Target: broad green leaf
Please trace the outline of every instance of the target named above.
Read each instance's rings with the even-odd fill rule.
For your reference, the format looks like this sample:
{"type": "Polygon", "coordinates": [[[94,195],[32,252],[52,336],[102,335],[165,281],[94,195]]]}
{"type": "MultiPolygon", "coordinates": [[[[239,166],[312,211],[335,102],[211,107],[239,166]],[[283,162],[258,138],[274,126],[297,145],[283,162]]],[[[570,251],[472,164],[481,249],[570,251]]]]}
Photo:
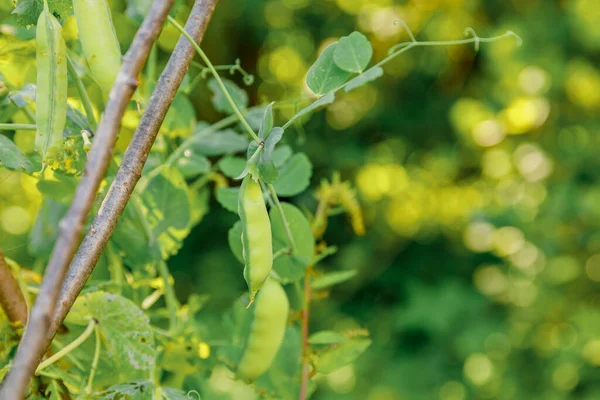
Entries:
{"type": "Polygon", "coordinates": [[[307,114],[323,106],[333,103],[335,100],[335,96],[333,92],[329,92],[323,96],[298,112],[292,117],[288,123],[289,124],[307,114]]]}
{"type": "MultiPolygon", "coordinates": [[[[12,13],[17,16],[16,20],[18,25],[25,26],[36,25],[39,16],[43,10],[43,0],[20,0],[12,13]]],[[[51,13],[55,15],[59,19],[63,19],[73,14],[72,0],[48,0],[48,6],[51,13]]]]}
{"type": "Polygon", "coordinates": [[[154,387],[153,383],[148,380],[139,380],[116,385],[115,385],[100,394],[99,400],[152,400],[154,387]]]}
{"type": "Polygon", "coordinates": [[[239,157],[230,156],[226,156],[219,160],[217,166],[221,171],[226,176],[230,178],[234,178],[240,175],[244,169],[246,164],[246,159],[239,157]]]}
{"type": "Polygon", "coordinates": [[[192,178],[205,173],[209,172],[211,168],[211,164],[209,160],[204,156],[200,154],[196,153],[189,149],[186,149],[184,152],[182,157],[177,160],[176,166],[181,172],[186,179],[192,178]]]}
{"type": "MultiPolygon", "coordinates": [[[[208,83],[208,87],[213,93],[212,101],[215,109],[223,113],[232,114],[233,110],[231,106],[217,82],[213,77],[208,83]]],[[[248,105],[248,96],[246,91],[237,86],[234,82],[226,79],[222,79],[225,88],[230,95],[235,105],[240,109],[245,109],[248,105]]]]}
{"type": "Polygon", "coordinates": [[[321,353],[318,359],[317,368],[317,372],[327,374],[352,363],[370,346],[372,340],[364,338],[359,339],[354,339],[333,347],[321,353]]]}
{"type": "Polygon", "coordinates": [[[380,67],[373,67],[362,74],[354,78],[349,82],[347,84],[344,89],[346,93],[352,90],[362,86],[369,82],[375,80],[383,75],[383,69],[380,67]]]}
{"type": "Polygon", "coordinates": [[[46,197],[66,205],[70,205],[76,188],[79,182],[79,179],[65,174],[55,173],[52,180],[47,179],[38,181],[37,186],[38,190],[46,197]]]}
{"type": "MultiPolygon", "coordinates": [[[[24,85],[20,89],[9,92],[8,97],[18,108],[22,108],[34,102],[36,93],[36,85],[29,83],[24,85]]],[[[40,7],[40,11],[36,17],[34,23],[35,24],[40,13],[43,8],[43,4],[41,9],[40,7]]]]}
{"type": "Polygon", "coordinates": [[[272,157],[273,162],[276,167],[279,168],[284,165],[285,162],[292,156],[293,152],[290,146],[286,145],[281,145],[274,150],[272,157]]]}
{"type": "Polygon", "coordinates": [[[161,132],[172,138],[177,137],[188,137],[193,130],[196,123],[196,113],[192,102],[182,93],[177,93],[161,127],[161,132]]]}
{"type": "Polygon", "coordinates": [[[39,210],[33,227],[29,235],[28,249],[32,256],[41,257],[45,257],[49,255],[54,245],[56,238],[59,223],[66,213],[68,209],[68,205],[62,204],[49,198],[44,198],[41,206],[39,210]]]}
{"type": "Polygon", "coordinates": [[[44,393],[47,399],[52,400],[61,400],[65,398],[67,394],[65,389],[61,387],[61,386],[58,381],[54,380],[52,380],[45,390],[44,393]]]}
{"type": "Polygon", "coordinates": [[[232,252],[236,258],[241,264],[245,264],[243,257],[243,247],[241,237],[243,231],[242,222],[238,221],[228,230],[228,241],[230,248],[232,252]]]}
{"type": "MultiPolygon", "coordinates": [[[[283,283],[291,282],[300,279],[304,276],[304,272],[314,253],[315,242],[309,222],[302,212],[297,208],[291,204],[283,202],[281,205],[293,237],[296,249],[296,253],[291,256],[286,254],[280,256],[274,260],[273,265],[274,269],[280,277],[283,283]]],[[[273,241],[273,252],[290,247],[289,240],[281,216],[277,207],[272,207],[269,213],[271,221],[273,241]]]]}
{"type": "Polygon", "coordinates": [[[343,343],[349,340],[342,335],[337,332],[333,331],[321,331],[313,334],[309,336],[308,341],[311,345],[325,345],[343,343]]]}
{"type": "Polygon", "coordinates": [[[360,73],[365,70],[371,59],[373,52],[372,46],[366,37],[362,34],[355,31],[350,34],[350,35],[342,37],[339,41],[334,52],[334,60],[336,65],[340,68],[346,71],[356,73],[360,73]]]}
{"type": "Polygon", "coordinates": [[[30,174],[36,171],[36,169],[34,165],[20,149],[9,139],[5,135],[0,135],[0,166],[4,167],[10,170],[22,171],[30,174]]]}
{"type": "Polygon", "coordinates": [[[97,319],[103,346],[104,356],[113,360],[118,364],[120,369],[127,369],[150,372],[155,366],[155,353],[153,332],[148,319],[144,312],[131,301],[118,295],[99,291],[80,296],[76,301],[69,315],[74,314],[71,318],[67,315],[67,323],[78,325],[88,324],[79,317],[83,315],[97,319]]]}
{"type": "Polygon", "coordinates": [[[148,263],[155,261],[160,253],[158,246],[158,241],[151,244],[143,226],[142,216],[138,216],[133,203],[137,199],[132,199],[126,206],[124,211],[119,220],[111,237],[111,242],[116,248],[126,264],[132,268],[139,268],[148,263]]]}
{"type": "Polygon", "coordinates": [[[244,136],[230,129],[208,134],[199,133],[194,136],[191,142],[189,150],[205,156],[215,156],[224,154],[241,152],[247,149],[248,143],[248,139],[244,136]]]}
{"type": "Polygon", "coordinates": [[[313,278],[311,287],[315,290],[319,290],[327,288],[346,281],[356,276],[357,272],[356,270],[346,270],[344,271],[340,271],[330,272],[320,276],[313,278]]]}
{"type": "Polygon", "coordinates": [[[239,187],[220,187],[215,191],[217,201],[226,209],[236,214],[238,213],[238,201],[239,187]]]}
{"type": "Polygon", "coordinates": [[[189,199],[191,212],[190,217],[190,227],[197,225],[210,210],[210,195],[211,191],[205,186],[199,190],[194,190],[190,188],[188,192],[189,199]]]}
{"type": "MultiPolygon", "coordinates": [[[[188,397],[187,393],[182,390],[173,388],[168,388],[162,387],[161,390],[163,398],[163,399],[168,400],[191,400],[195,398],[193,397],[188,397]]],[[[198,397],[199,396],[194,397],[197,399],[198,397]]]]}
{"type": "Polygon", "coordinates": [[[141,197],[148,223],[160,245],[162,256],[165,259],[177,252],[181,246],[184,239],[190,231],[190,203],[187,185],[184,178],[176,168],[164,168],[160,174],[153,176],[144,189],[141,197]]]}
{"type": "Polygon", "coordinates": [[[260,126],[258,135],[261,140],[265,140],[266,136],[270,133],[273,127],[273,113],[272,108],[274,101],[265,108],[262,121],[260,126]]]}
{"type": "Polygon", "coordinates": [[[281,168],[277,179],[273,184],[278,195],[285,197],[289,197],[297,195],[307,189],[310,184],[310,179],[312,175],[312,165],[306,155],[302,153],[297,153],[290,158],[281,168]]]}
{"type": "Polygon", "coordinates": [[[260,158],[258,163],[258,167],[261,179],[268,184],[273,183],[277,179],[278,171],[272,160],[274,150],[276,145],[282,138],[284,131],[281,127],[274,127],[271,131],[267,138],[263,149],[260,155],[260,158]]]}
{"type": "Polygon", "coordinates": [[[334,53],[339,42],[335,42],[326,47],[315,62],[308,71],[306,78],[306,83],[313,93],[318,95],[322,95],[330,91],[335,89],[347,81],[351,74],[348,72],[343,70],[336,65],[334,61],[334,53]]]}

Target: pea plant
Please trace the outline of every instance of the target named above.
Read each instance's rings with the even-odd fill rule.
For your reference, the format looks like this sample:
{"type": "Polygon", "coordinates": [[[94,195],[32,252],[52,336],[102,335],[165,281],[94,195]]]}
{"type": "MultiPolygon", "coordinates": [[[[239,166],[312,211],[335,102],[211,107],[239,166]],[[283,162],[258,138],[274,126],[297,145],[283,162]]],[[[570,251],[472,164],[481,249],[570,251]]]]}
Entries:
{"type": "Polygon", "coordinates": [[[410,40],[393,46],[386,57],[369,67],[374,52],[366,36],[355,31],[324,48],[308,71],[305,82],[312,95],[296,104],[307,104],[287,121],[281,121],[278,101],[250,107],[245,89],[221,74],[241,74],[245,85],[252,85],[254,80],[238,63],[215,67],[199,45],[218,0],[197,0],[191,8],[185,28],[178,20],[183,6],[176,1],[147,2],[129,1],[128,9],[139,21],[139,29],[123,57],[106,0],[19,1],[15,11],[17,24],[35,27],[36,81],[18,84],[1,74],[0,166],[33,179],[42,199],[35,225],[29,235],[29,251],[45,272],[43,278],[0,253],[0,302],[2,306],[0,358],[1,398],[102,399],[270,398],[277,399],[309,399],[318,389],[319,378],[355,361],[372,343],[365,329],[313,331],[308,323],[312,299],[355,276],[355,271],[323,269],[320,262],[337,251],[322,240],[330,214],[346,212],[357,236],[366,232],[355,190],[337,174],[316,189],[317,210],[299,209],[291,200],[310,188],[312,169],[309,157],[295,150],[285,133],[305,122],[309,114],[334,102],[337,97],[382,77],[385,64],[414,47],[480,44],[517,36],[511,32],[484,39],[468,28],[466,39],[446,41],[418,41],[403,21],[399,21],[410,40]],[[248,289],[217,322],[199,324],[206,299],[202,292],[178,299],[167,263],[206,214],[211,196],[225,209],[240,216],[225,239],[238,262],[248,289]],[[206,78],[213,106],[224,118],[214,123],[198,122],[188,99],[191,87],[206,78]],[[157,79],[156,41],[164,26],[181,34],[166,66],[157,79]],[[124,116],[134,116],[136,128],[124,151],[114,149],[119,133],[125,134],[124,116]],[[66,41],[62,32],[64,21],[74,14],[79,40],[66,41]],[[34,149],[25,150],[14,141],[18,134],[35,132],[34,149]],[[213,387],[215,376],[226,376],[229,396],[213,387]],[[87,92],[98,89],[95,102],[87,92]]]}

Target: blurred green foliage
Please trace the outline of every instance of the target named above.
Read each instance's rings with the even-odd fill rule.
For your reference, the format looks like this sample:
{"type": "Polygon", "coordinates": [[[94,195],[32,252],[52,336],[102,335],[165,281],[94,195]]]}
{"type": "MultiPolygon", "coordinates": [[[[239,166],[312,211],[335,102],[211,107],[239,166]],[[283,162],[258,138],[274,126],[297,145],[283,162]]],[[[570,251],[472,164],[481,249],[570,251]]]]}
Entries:
{"type": "MultiPolygon", "coordinates": [[[[311,312],[311,331],[369,329],[373,343],[357,363],[316,377],[315,399],[417,400],[516,399],[596,399],[600,397],[600,185],[600,125],[596,117],[600,109],[600,71],[597,64],[600,47],[600,4],[595,0],[280,0],[259,1],[221,0],[202,45],[215,64],[231,64],[236,58],[257,79],[247,89],[251,105],[274,100],[280,101],[279,118],[286,119],[307,103],[304,76],[317,55],[329,42],[354,30],[364,33],[373,45],[375,62],[386,56],[389,47],[408,38],[396,19],[403,19],[422,40],[462,38],[468,25],[483,37],[511,30],[523,37],[522,48],[510,40],[483,46],[477,54],[471,46],[411,50],[386,66],[382,79],[337,98],[336,102],[286,132],[285,140],[295,151],[305,153],[313,164],[312,188],[337,171],[357,186],[366,223],[366,236],[355,237],[345,216],[332,217],[322,240],[340,248],[337,254],[323,261],[326,270],[357,269],[358,276],[316,297],[311,312]]],[[[192,293],[209,297],[197,317],[199,329],[208,332],[245,288],[239,265],[229,248],[226,234],[237,218],[211,198],[209,211],[182,243],[173,243],[170,266],[179,300],[186,301],[192,293]]],[[[42,203],[36,183],[27,175],[0,169],[0,242],[7,256],[38,272],[45,262],[37,255],[49,251],[43,235],[32,245],[26,245],[40,206],[64,212],[64,198],[42,203]]],[[[35,48],[30,30],[12,27],[11,1],[0,1],[0,46],[0,71],[16,89],[35,80],[35,67],[30,58],[35,48]]],[[[183,97],[176,104],[165,136],[189,136],[190,119],[217,121],[220,117],[212,106],[208,80],[189,88],[191,104],[183,97]]],[[[113,17],[123,50],[127,48],[137,24],[131,3],[112,0],[113,17]]],[[[243,399],[250,395],[218,367],[206,384],[217,398],[243,399]]],[[[178,35],[168,26],[159,39],[158,64],[164,65],[178,35]]],[[[139,118],[132,109],[126,116],[117,148],[123,150],[139,118]]],[[[317,209],[314,189],[293,198],[299,208],[317,209]]],[[[32,132],[16,131],[14,141],[25,153],[33,148],[32,132]]],[[[72,18],[64,22],[67,40],[77,37],[72,18]]],[[[201,385],[189,376],[181,387],[189,391],[201,385]]],[[[90,95],[98,101],[102,96],[89,80],[90,95]]],[[[28,123],[26,114],[17,112],[12,121],[28,123]]],[[[200,72],[192,69],[187,84],[200,72]]],[[[184,6],[176,18],[186,19],[184,6]]],[[[56,225],[47,223],[46,237],[56,225]]],[[[230,77],[243,86],[240,75],[230,77]]]]}

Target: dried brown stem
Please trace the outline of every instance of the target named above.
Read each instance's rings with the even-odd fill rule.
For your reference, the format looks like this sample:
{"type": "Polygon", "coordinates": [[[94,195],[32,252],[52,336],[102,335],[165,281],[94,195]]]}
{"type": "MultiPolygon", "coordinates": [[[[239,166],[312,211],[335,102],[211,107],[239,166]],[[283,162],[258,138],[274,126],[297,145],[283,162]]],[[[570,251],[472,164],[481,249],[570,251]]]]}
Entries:
{"type": "Polygon", "coordinates": [[[121,120],[132,96],[138,85],[137,77],[144,65],[152,46],[159,34],[174,0],[155,1],[147,16],[136,34],[130,47],[124,57],[122,65],[113,87],[110,92],[105,111],[98,127],[87,161],[82,179],[76,190],[73,201],[66,215],[59,224],[58,237],[49,260],[39,293],[33,306],[25,334],[20,344],[10,372],[6,376],[0,389],[0,399],[20,399],[24,397],[25,390],[48,344],[46,340],[57,303],[57,299],[69,265],[77,248],[86,219],[96,197],[97,191],[109,165],[121,120]]]}
{"type": "Polygon", "coordinates": [[[2,250],[0,250],[0,305],[11,323],[16,324],[25,325],[27,318],[27,305],[25,298],[17,281],[13,275],[6,261],[2,250]]]}

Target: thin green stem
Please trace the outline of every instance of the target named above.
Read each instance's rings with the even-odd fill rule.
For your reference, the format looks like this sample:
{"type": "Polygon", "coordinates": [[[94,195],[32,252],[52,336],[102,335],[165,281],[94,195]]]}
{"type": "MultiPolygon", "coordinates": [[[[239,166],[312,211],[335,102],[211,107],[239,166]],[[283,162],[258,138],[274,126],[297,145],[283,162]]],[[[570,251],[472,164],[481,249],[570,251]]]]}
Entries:
{"type": "Polygon", "coordinates": [[[94,327],[95,337],[95,348],[94,357],[91,365],[90,372],[85,390],[88,395],[92,393],[92,387],[95,374],[98,366],[101,348],[100,331],[97,325],[94,327]]]}
{"type": "Polygon", "coordinates": [[[93,109],[88,95],[84,85],[82,81],[78,75],[73,63],[71,59],[67,53],[67,64],[68,72],[77,89],[89,123],[93,131],[95,131],[97,124],[96,120],[94,116],[93,109]]]}
{"type": "Polygon", "coordinates": [[[291,249],[293,254],[296,254],[296,247],[294,239],[292,235],[290,226],[285,215],[282,207],[274,188],[272,184],[268,184],[267,186],[270,194],[281,216],[291,249]]]}
{"type": "Polygon", "coordinates": [[[30,124],[10,123],[0,123],[0,130],[36,130],[37,126],[34,124],[30,124]]]}
{"type": "Polygon", "coordinates": [[[273,254],[273,260],[275,260],[283,255],[288,254],[290,254],[291,250],[291,248],[282,248],[273,254]]]}
{"type": "MultiPolygon", "coordinates": [[[[415,47],[436,46],[452,46],[475,43],[477,46],[481,43],[488,43],[498,41],[509,37],[513,37],[517,39],[519,44],[521,41],[520,37],[513,32],[509,31],[502,35],[489,38],[484,38],[476,36],[467,39],[443,41],[417,41],[414,37],[411,31],[407,29],[411,41],[397,44],[390,49],[391,54],[374,65],[364,72],[365,73],[373,69],[384,65],[399,55],[415,47]]],[[[350,79],[349,81],[333,90],[332,91],[333,93],[337,93],[346,87],[351,81],[350,79]]],[[[285,131],[295,120],[292,119],[282,126],[285,131]]],[[[469,33],[474,34],[471,29],[469,33]]],[[[405,23],[403,27],[407,28],[405,23]]]]}
{"type": "Polygon", "coordinates": [[[240,122],[253,139],[255,141],[260,144],[261,142],[257,135],[250,126],[231,97],[218,73],[213,65],[202,49],[200,47],[195,41],[175,19],[168,15],[168,20],[181,34],[185,36],[210,70],[213,76],[240,122]]]}
{"type": "Polygon", "coordinates": [[[36,370],[36,375],[40,371],[44,369],[52,364],[79,346],[92,334],[97,323],[96,319],[91,319],[87,327],[81,335],[62,349],[47,359],[40,363],[36,370]]]}
{"type": "Polygon", "coordinates": [[[165,299],[167,308],[169,315],[169,323],[170,331],[174,331],[177,326],[177,315],[179,304],[174,291],[173,287],[169,281],[170,275],[167,264],[162,260],[158,262],[158,267],[159,273],[163,281],[165,289],[165,299]]]}

